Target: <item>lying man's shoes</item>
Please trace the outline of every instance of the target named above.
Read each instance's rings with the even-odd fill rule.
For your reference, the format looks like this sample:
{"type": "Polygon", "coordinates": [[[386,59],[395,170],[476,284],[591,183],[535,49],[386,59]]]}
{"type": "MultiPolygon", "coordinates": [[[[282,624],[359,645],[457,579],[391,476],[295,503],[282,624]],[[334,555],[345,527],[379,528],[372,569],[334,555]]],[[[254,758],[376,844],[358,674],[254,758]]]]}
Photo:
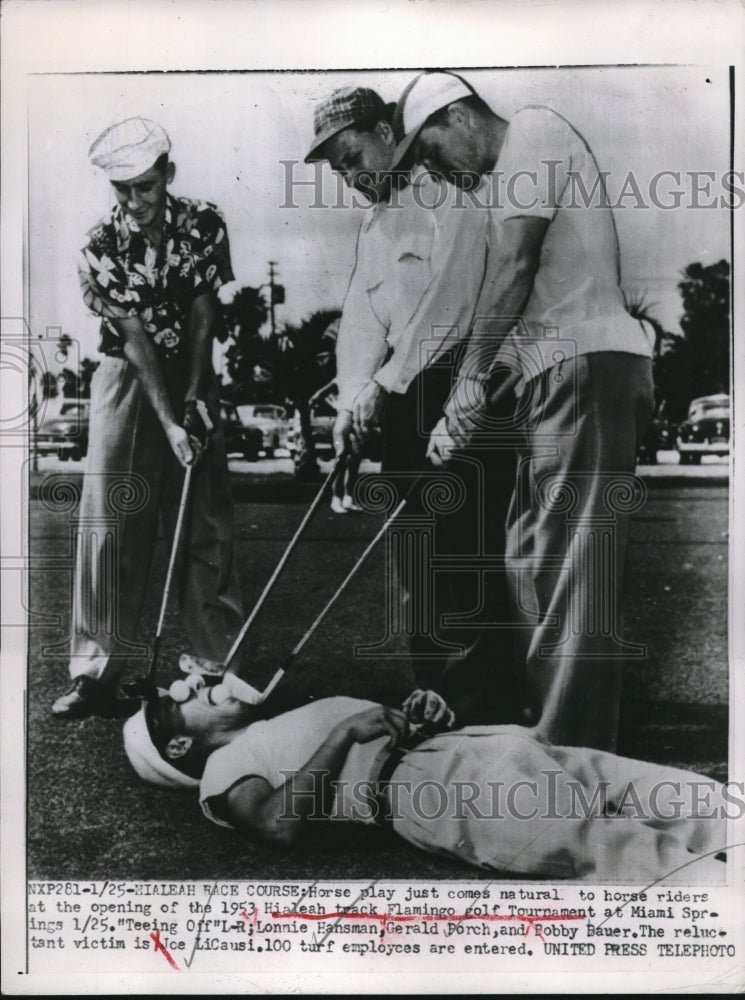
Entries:
{"type": "Polygon", "coordinates": [[[116,702],[113,690],[110,686],[88,676],[83,675],[74,679],[71,689],[56,700],[52,707],[52,713],[59,718],[74,719],[81,719],[93,715],[98,715],[106,717],[115,714],[116,702]]]}

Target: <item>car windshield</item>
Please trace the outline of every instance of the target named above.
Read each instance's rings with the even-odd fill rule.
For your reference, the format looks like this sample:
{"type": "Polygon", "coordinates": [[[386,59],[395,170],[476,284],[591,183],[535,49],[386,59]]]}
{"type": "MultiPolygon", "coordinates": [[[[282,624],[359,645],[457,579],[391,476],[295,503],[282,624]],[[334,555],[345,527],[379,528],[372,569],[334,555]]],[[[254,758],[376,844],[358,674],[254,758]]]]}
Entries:
{"type": "Polygon", "coordinates": [[[258,417],[274,418],[278,416],[277,412],[274,408],[266,407],[255,407],[253,411],[253,416],[258,417]]]}

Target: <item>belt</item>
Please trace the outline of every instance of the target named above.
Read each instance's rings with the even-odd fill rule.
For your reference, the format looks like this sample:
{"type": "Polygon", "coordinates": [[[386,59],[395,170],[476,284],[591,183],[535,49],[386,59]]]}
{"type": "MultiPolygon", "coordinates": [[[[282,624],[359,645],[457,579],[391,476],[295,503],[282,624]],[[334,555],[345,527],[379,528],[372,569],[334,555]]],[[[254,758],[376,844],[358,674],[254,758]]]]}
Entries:
{"type": "Polygon", "coordinates": [[[376,783],[376,799],[378,806],[376,821],[379,826],[389,824],[392,818],[389,811],[386,791],[390,784],[394,772],[407,754],[425,740],[429,738],[431,734],[417,732],[409,738],[405,745],[394,747],[383,762],[376,783]]]}

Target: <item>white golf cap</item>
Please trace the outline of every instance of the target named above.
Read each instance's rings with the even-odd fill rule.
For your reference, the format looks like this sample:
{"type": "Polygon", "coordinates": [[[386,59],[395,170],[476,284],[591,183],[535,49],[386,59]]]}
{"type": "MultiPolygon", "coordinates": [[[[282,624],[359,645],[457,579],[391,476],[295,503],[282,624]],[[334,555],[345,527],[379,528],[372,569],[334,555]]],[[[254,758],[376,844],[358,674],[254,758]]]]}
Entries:
{"type": "Polygon", "coordinates": [[[133,768],[141,778],[149,783],[167,788],[181,790],[197,789],[200,784],[199,780],[183,773],[171,765],[161,756],[151,738],[143,705],[139,712],[128,719],[123,728],[124,745],[127,756],[133,768]]]}
{"type": "Polygon", "coordinates": [[[455,101],[475,94],[474,89],[458,76],[450,72],[433,71],[421,73],[407,86],[398,102],[394,115],[394,131],[403,137],[396,148],[393,167],[404,167],[411,148],[421,129],[431,115],[455,101]]]}
{"type": "Polygon", "coordinates": [[[108,127],[92,144],[89,151],[90,162],[104,170],[110,181],[127,181],[139,176],[151,168],[162,154],[170,151],[170,141],[166,133],[156,122],[140,117],[134,117],[108,127]]]}

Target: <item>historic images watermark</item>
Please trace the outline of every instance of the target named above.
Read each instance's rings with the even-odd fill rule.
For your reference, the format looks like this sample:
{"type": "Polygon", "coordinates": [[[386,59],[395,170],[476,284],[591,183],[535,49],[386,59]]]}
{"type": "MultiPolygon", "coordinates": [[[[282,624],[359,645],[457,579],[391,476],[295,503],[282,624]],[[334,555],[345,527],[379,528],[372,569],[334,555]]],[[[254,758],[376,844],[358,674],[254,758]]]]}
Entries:
{"type": "MultiPolygon", "coordinates": [[[[429,210],[447,207],[462,209],[472,206],[481,209],[527,211],[558,204],[564,209],[659,209],[665,211],[684,209],[738,209],[745,205],[745,171],[728,171],[663,169],[647,175],[631,170],[620,176],[608,170],[599,170],[589,185],[578,171],[563,168],[563,161],[550,159],[541,162],[535,170],[524,169],[510,174],[495,170],[483,176],[471,171],[454,171],[446,177],[438,171],[423,169],[417,172],[417,180],[428,179],[429,184],[417,183],[410,186],[413,202],[419,208],[429,210]]],[[[331,192],[324,184],[323,163],[308,164],[296,159],[279,160],[281,172],[282,209],[365,208],[370,205],[366,193],[389,183],[388,209],[403,209],[399,196],[400,185],[406,182],[409,173],[395,170],[356,172],[354,186],[347,192],[343,175],[334,173],[335,185],[331,192]]]]}
{"type": "MultiPolygon", "coordinates": [[[[607,779],[588,784],[568,776],[562,769],[541,769],[524,779],[508,781],[498,779],[476,781],[456,779],[446,784],[436,779],[413,781],[391,779],[383,784],[373,780],[349,781],[329,778],[327,770],[311,769],[312,787],[296,787],[297,772],[279,771],[285,780],[283,820],[301,818],[299,808],[303,802],[312,804],[312,811],[303,810],[305,820],[328,820],[393,821],[413,816],[419,822],[479,820],[540,821],[585,821],[595,819],[631,819],[649,824],[686,820],[720,821],[741,819],[745,814],[745,783],[732,780],[720,786],[715,780],[703,778],[681,781],[666,779],[642,786],[630,779],[619,788],[607,779]]],[[[496,761],[494,771],[498,775],[500,765],[496,761]]]]}

